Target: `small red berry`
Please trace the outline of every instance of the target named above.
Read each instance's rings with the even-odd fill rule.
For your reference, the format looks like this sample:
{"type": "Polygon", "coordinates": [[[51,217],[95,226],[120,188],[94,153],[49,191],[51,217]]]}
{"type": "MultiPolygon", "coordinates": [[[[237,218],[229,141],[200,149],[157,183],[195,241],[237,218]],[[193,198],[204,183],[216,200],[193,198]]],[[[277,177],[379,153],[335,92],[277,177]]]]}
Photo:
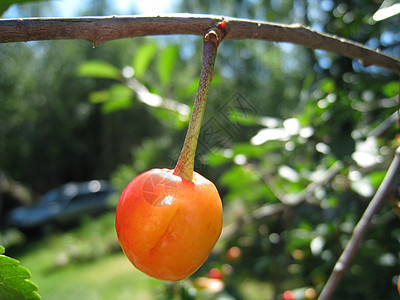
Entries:
{"type": "Polygon", "coordinates": [[[290,291],[285,291],[282,295],[282,300],[295,300],[295,296],[294,292],[289,290],[290,291]]]}
{"type": "Polygon", "coordinates": [[[208,275],[209,278],[220,279],[222,280],[224,277],[224,275],[220,269],[216,268],[211,268],[213,269],[209,270],[208,275]]]}
{"type": "Polygon", "coordinates": [[[232,261],[236,261],[240,258],[242,254],[242,250],[239,247],[235,246],[230,248],[226,251],[226,256],[228,260],[232,261]]]}

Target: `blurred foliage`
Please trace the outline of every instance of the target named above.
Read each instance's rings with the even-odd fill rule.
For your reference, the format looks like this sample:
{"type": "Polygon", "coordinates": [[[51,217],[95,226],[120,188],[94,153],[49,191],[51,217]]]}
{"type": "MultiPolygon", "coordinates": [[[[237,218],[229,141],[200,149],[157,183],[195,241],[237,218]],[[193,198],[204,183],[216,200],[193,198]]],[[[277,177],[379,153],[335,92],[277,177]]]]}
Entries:
{"type": "MultiPolygon", "coordinates": [[[[221,240],[207,262],[192,278],[177,285],[166,285],[160,296],[182,299],[256,299],[261,293],[275,300],[285,291],[292,290],[298,299],[313,299],[322,288],[362,214],[380,183],[400,141],[397,122],[398,76],[377,67],[364,67],[357,61],[329,53],[284,43],[246,40],[236,41],[226,40],[220,46],[196,158],[196,170],[216,183],[223,199],[225,225],[238,222],[239,230],[221,240]],[[197,278],[207,278],[210,268],[219,268],[224,275],[222,290],[209,290],[208,282],[197,278]],[[257,214],[257,209],[284,203],[283,210],[263,217],[257,214]],[[241,256],[233,260],[227,254],[233,246],[241,250],[241,256]],[[244,222],[244,215],[253,216],[252,222],[244,222]]],[[[95,48],[86,42],[60,41],[0,45],[0,167],[14,178],[30,185],[39,193],[66,181],[110,177],[120,191],[134,176],[150,168],[159,167],[173,168],[179,155],[188,122],[187,110],[191,107],[197,87],[201,56],[201,38],[173,36],[113,41],[95,48]]],[[[360,42],[400,58],[400,28],[399,15],[376,23],[371,16],[379,9],[381,1],[360,0],[218,1],[205,2],[189,0],[178,3],[176,12],[205,13],[285,23],[302,23],[312,28],[360,42]]],[[[396,282],[400,267],[399,194],[398,179],[387,202],[376,217],[357,254],[334,295],[334,299],[397,299],[396,282]]],[[[87,10],[98,15],[112,11],[105,0],[87,10]]]]}
{"type": "Polygon", "coordinates": [[[32,2],[46,1],[44,0],[2,0],[2,2],[0,4],[0,16],[12,5],[16,4],[20,4],[32,2]]]}

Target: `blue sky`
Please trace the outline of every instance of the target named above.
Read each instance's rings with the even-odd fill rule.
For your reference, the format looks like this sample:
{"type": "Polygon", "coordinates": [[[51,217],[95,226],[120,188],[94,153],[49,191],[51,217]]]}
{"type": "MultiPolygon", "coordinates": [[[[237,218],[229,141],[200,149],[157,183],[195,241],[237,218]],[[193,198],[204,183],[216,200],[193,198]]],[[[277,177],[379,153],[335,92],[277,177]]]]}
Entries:
{"type": "MultiPolygon", "coordinates": [[[[146,0],[142,1],[136,0],[113,0],[112,2],[117,14],[121,15],[128,14],[134,10],[137,14],[146,14],[151,15],[158,14],[173,13],[173,4],[178,2],[178,0],[146,0]]],[[[80,11],[87,7],[91,0],[56,0],[49,2],[44,2],[44,5],[51,7],[49,11],[49,15],[43,16],[41,17],[73,17],[78,16],[79,12],[80,11]]],[[[9,18],[20,17],[14,4],[6,13],[3,17],[9,18]]],[[[32,5],[30,4],[22,4],[25,5],[32,5]]]]}

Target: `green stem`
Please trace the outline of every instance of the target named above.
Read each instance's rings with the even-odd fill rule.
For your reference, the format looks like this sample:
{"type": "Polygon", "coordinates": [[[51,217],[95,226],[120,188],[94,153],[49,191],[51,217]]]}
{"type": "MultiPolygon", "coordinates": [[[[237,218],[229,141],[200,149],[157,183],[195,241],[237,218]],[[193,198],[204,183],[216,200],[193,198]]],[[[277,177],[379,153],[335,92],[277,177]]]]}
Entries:
{"type": "Polygon", "coordinates": [[[193,177],[195,154],[201,126],[209,90],[213,75],[214,66],[217,50],[220,40],[220,39],[215,30],[211,30],[204,36],[203,49],[203,57],[200,77],[199,86],[196,95],[193,109],[188,129],[180,156],[173,173],[187,180],[192,181],[193,177]]]}

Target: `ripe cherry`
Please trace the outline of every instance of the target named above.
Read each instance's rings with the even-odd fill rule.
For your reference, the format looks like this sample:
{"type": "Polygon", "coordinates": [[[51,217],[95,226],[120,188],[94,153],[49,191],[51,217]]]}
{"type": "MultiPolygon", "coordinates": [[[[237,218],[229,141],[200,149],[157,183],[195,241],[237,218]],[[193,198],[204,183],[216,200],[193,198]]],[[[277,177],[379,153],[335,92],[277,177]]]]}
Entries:
{"type": "Polygon", "coordinates": [[[173,174],[173,170],[161,169],[152,169],[134,178],[124,191],[117,206],[116,221],[116,228],[119,240],[123,250],[133,265],[145,273],[158,279],[169,281],[181,280],[195,272],[206,259],[219,237],[222,227],[222,205],[218,192],[213,183],[197,173],[193,173],[193,182],[173,174]]]}
{"type": "Polygon", "coordinates": [[[397,286],[397,288],[400,295],[400,276],[399,274],[397,286]]]}
{"type": "Polygon", "coordinates": [[[116,214],[116,229],[119,241],[123,250],[132,264],[145,273],[151,276],[162,280],[171,281],[181,280],[196,271],[207,258],[218,239],[222,228],[222,204],[217,190],[213,183],[194,171],[194,158],[209,88],[211,83],[217,47],[221,39],[218,33],[226,27],[211,30],[205,35],[203,47],[203,60],[198,89],[187,133],[181,153],[176,166],[174,170],[160,169],[153,169],[143,173],[133,179],[123,191],[118,204],[116,214]]]}

